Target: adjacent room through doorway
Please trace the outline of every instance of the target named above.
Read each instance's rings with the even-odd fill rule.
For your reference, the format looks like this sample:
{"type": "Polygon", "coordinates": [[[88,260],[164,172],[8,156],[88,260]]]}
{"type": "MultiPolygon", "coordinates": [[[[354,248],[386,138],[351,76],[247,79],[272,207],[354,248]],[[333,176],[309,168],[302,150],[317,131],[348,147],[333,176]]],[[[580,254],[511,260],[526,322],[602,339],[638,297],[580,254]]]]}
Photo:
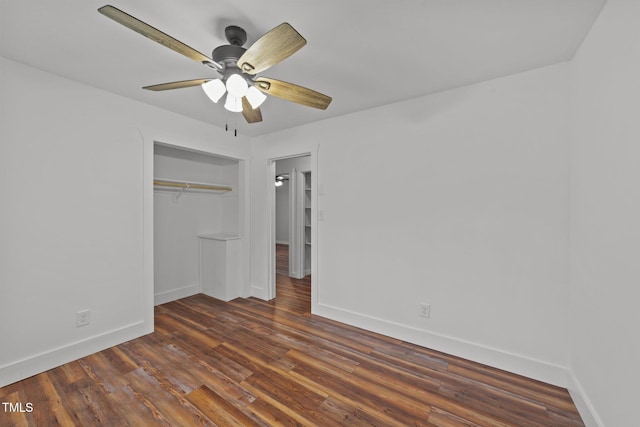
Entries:
{"type": "Polygon", "coordinates": [[[273,252],[275,256],[275,263],[276,305],[293,309],[297,312],[310,312],[311,300],[311,251],[312,247],[311,230],[311,178],[311,155],[306,155],[275,160],[275,248],[273,252]]]}

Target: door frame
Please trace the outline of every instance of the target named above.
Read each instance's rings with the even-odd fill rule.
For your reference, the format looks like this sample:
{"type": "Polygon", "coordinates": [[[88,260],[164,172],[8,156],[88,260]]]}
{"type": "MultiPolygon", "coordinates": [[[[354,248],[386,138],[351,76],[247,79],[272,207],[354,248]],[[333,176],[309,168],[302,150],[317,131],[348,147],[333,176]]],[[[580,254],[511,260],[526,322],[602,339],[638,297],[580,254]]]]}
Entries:
{"type": "MultiPolygon", "coordinates": [[[[300,157],[310,156],[312,176],[317,168],[315,162],[317,161],[315,153],[307,151],[303,152],[270,158],[267,160],[268,180],[268,205],[267,214],[269,223],[268,244],[268,285],[266,291],[266,297],[268,301],[276,297],[276,269],[275,265],[276,255],[275,251],[276,237],[276,192],[275,182],[276,172],[276,161],[300,157]]],[[[314,259],[314,253],[315,249],[312,245],[312,269],[311,273],[312,301],[312,306],[315,299],[313,294],[314,286],[314,280],[316,271],[314,259]]],[[[317,229],[314,227],[315,217],[315,201],[312,199],[312,230],[317,229]]],[[[313,186],[317,180],[312,180],[313,186]]],[[[311,194],[316,194],[313,190],[311,194]]]]}
{"type": "Polygon", "coordinates": [[[302,255],[304,242],[301,225],[303,216],[303,212],[301,212],[301,204],[303,200],[301,173],[295,166],[289,173],[289,193],[288,197],[289,207],[289,249],[288,253],[289,259],[289,277],[300,279],[304,278],[304,259],[302,255]]]}
{"type": "Polygon", "coordinates": [[[143,269],[142,275],[143,287],[141,298],[143,310],[143,321],[146,326],[146,334],[154,331],[154,301],[155,297],[154,274],[154,155],[156,144],[194,152],[226,158],[238,161],[239,173],[238,179],[239,205],[238,232],[243,239],[242,250],[245,261],[242,267],[242,273],[247,279],[240,290],[241,296],[246,297],[251,295],[250,286],[248,280],[250,276],[251,254],[249,236],[251,219],[250,214],[250,188],[251,156],[247,153],[222,146],[212,146],[209,140],[202,140],[189,135],[182,137],[170,134],[166,134],[155,129],[137,128],[142,144],[142,158],[143,162],[142,183],[143,232],[142,237],[143,269]]]}

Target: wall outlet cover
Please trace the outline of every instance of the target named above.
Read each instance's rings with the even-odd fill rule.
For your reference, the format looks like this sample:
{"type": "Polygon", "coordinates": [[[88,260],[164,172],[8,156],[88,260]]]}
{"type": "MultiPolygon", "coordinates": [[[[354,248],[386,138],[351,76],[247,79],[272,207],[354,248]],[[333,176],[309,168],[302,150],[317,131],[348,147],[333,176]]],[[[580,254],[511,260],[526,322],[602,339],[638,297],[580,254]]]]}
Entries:
{"type": "Polygon", "coordinates": [[[430,305],[428,304],[423,304],[420,304],[420,315],[421,317],[430,318],[430,305]]]}
{"type": "Polygon", "coordinates": [[[86,326],[86,325],[90,324],[91,320],[91,311],[89,310],[84,310],[76,313],[76,327],[86,326]]]}

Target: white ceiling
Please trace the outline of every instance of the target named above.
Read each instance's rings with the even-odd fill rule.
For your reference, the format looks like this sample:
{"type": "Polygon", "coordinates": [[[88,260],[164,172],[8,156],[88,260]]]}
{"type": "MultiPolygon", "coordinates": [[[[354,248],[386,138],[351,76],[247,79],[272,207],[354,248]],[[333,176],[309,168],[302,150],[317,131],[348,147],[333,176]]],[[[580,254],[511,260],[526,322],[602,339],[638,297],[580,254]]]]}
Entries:
{"type": "Polygon", "coordinates": [[[227,122],[246,135],[254,136],[535,68],[571,59],[602,7],[604,0],[276,0],[269,1],[255,0],[0,0],[0,55],[114,93],[222,127],[227,122]],[[199,87],[161,92],[144,91],[141,86],[187,79],[213,77],[211,70],[147,39],[98,13],[97,7],[110,4],[165,32],[209,56],[215,46],[225,44],[224,27],[237,24],[248,32],[247,47],[263,34],[282,22],[288,22],[308,40],[307,45],[291,57],[261,74],[305,86],[333,97],[333,102],[325,112],[270,97],[261,108],[264,119],[263,123],[247,125],[240,114],[227,113],[220,104],[212,104],[199,87]]]}

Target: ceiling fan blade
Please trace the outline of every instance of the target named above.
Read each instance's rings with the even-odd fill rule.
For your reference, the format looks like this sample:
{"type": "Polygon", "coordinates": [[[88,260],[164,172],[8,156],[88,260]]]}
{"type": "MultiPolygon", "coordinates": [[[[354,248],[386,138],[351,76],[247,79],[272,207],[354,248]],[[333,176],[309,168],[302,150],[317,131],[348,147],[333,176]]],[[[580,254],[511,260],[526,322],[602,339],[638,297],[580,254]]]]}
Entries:
{"type": "Polygon", "coordinates": [[[183,55],[195,61],[211,65],[215,68],[220,68],[212,59],[178,40],[136,18],[110,5],[105,5],[97,10],[102,14],[150,39],[183,55]]]}
{"type": "Polygon", "coordinates": [[[263,71],[284,60],[296,52],[308,42],[288,23],[283,23],[268,32],[259,39],[250,47],[246,51],[237,62],[237,66],[244,72],[248,74],[254,75],[263,71]]]}
{"type": "Polygon", "coordinates": [[[168,90],[185,88],[194,86],[198,86],[213,79],[192,79],[194,80],[189,80],[172,82],[166,83],[147,86],[143,87],[143,89],[154,91],[161,91],[168,90]]]}
{"type": "Polygon", "coordinates": [[[255,86],[264,93],[278,97],[286,100],[322,110],[326,109],[332,100],[332,98],[328,96],[310,89],[294,84],[265,77],[260,77],[255,80],[255,86]]]}
{"type": "Polygon", "coordinates": [[[256,123],[262,121],[262,117],[261,110],[258,108],[254,109],[249,102],[246,97],[242,97],[242,103],[243,109],[242,113],[244,117],[248,123],[256,123]]]}

